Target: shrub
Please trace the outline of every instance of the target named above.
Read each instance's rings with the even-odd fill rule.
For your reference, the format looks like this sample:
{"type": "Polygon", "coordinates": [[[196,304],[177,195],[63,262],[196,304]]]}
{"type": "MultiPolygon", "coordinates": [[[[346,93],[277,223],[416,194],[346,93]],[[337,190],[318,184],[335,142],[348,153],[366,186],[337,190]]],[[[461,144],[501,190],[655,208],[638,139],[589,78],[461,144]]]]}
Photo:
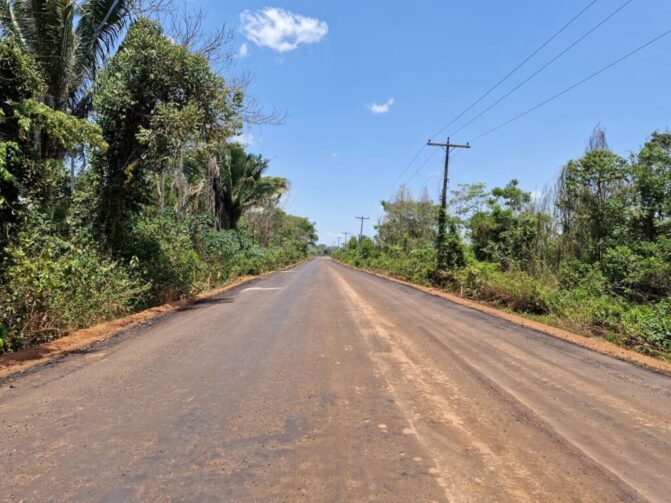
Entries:
{"type": "Polygon", "coordinates": [[[548,285],[522,271],[501,272],[495,264],[475,262],[454,274],[457,286],[468,296],[477,299],[496,303],[517,311],[538,314],[547,314],[549,310],[549,298],[552,291],[548,285]]]}
{"type": "Polygon", "coordinates": [[[656,354],[660,349],[667,352],[671,351],[671,297],[659,303],[654,305],[637,306],[633,307],[626,312],[623,318],[623,324],[630,343],[635,344],[644,344],[646,352],[656,354]]]}
{"type": "Polygon", "coordinates": [[[638,243],[635,250],[627,246],[618,246],[607,250],[604,254],[601,265],[601,269],[611,285],[614,293],[623,295],[634,300],[643,301],[659,299],[671,293],[671,262],[663,249],[655,243],[638,243]]]}
{"type": "Polygon", "coordinates": [[[0,352],[13,350],[53,339],[69,331],[128,314],[136,307],[147,290],[147,286],[139,280],[129,267],[105,257],[91,246],[74,244],[49,233],[48,229],[31,227],[20,234],[15,244],[8,249],[4,265],[3,280],[0,290],[0,352]]]}
{"type": "Polygon", "coordinates": [[[124,254],[132,260],[137,260],[139,269],[144,277],[150,282],[151,287],[145,305],[160,304],[188,297],[201,290],[203,285],[207,282],[207,269],[195,248],[187,225],[177,220],[173,214],[167,212],[158,216],[149,216],[141,218],[133,228],[125,247],[124,254]]]}

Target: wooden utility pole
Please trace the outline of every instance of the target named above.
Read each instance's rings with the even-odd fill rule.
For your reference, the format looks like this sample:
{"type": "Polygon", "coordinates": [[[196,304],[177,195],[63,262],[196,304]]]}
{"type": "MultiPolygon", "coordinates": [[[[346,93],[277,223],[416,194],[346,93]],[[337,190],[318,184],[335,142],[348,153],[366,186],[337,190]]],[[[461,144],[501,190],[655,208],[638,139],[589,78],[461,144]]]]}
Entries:
{"type": "Polygon", "coordinates": [[[369,218],[370,217],[358,216],[354,218],[362,220],[361,221],[361,224],[359,238],[359,242],[361,242],[363,237],[363,228],[364,220],[368,220],[369,218]]]}
{"type": "Polygon", "coordinates": [[[464,145],[450,143],[449,136],[446,143],[436,143],[429,140],[427,143],[428,146],[437,146],[445,149],[444,173],[441,196],[441,204],[438,217],[438,232],[436,245],[438,262],[438,269],[443,270],[446,264],[446,255],[445,238],[447,219],[447,192],[449,168],[449,154],[451,148],[460,148],[471,149],[468,143],[464,145]]]}
{"type": "Polygon", "coordinates": [[[345,236],[344,246],[346,246],[348,242],[348,240],[347,239],[350,234],[351,233],[345,232],[341,233],[345,236]]]}
{"type": "Polygon", "coordinates": [[[340,240],[343,239],[339,236],[336,237],[337,241],[337,247],[339,250],[340,246],[340,240]]]}

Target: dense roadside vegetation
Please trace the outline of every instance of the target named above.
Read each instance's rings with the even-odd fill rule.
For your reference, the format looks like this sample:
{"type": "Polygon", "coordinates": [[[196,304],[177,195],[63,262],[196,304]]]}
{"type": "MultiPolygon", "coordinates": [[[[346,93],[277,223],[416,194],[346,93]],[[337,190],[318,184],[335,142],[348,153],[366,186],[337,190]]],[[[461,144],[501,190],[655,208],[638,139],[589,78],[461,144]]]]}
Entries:
{"type": "Polygon", "coordinates": [[[207,57],[213,44],[199,52],[167,35],[159,22],[140,16],[135,2],[98,0],[50,2],[13,0],[0,5],[0,353],[12,351],[61,336],[71,330],[169,301],[188,297],[242,275],[259,273],[295,262],[306,256],[316,240],[314,224],[304,218],[288,215],[279,206],[288,188],[287,179],[267,176],[268,161],[230,140],[241,131],[247,113],[244,91],[213,70],[207,57]]]}
{"type": "Polygon", "coordinates": [[[425,192],[417,199],[403,187],[392,200],[382,202],[385,213],[378,225],[376,239],[352,240],[334,254],[336,258],[356,266],[380,272],[420,284],[439,286],[473,299],[482,300],[579,333],[602,336],[638,351],[664,358],[671,354],[671,133],[654,132],[640,150],[626,159],[609,150],[603,131],[597,129],[591,137],[584,155],[563,167],[553,188],[544,194],[532,194],[521,190],[516,179],[504,186],[489,190],[481,183],[460,186],[451,193],[449,234],[447,241],[450,268],[437,270],[435,253],[437,208],[425,192]]]}

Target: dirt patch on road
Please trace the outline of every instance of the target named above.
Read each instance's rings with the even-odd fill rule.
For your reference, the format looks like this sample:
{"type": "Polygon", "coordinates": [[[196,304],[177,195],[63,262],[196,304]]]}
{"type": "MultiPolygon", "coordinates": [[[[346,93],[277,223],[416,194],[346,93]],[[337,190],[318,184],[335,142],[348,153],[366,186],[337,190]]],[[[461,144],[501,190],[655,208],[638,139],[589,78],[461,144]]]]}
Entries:
{"type": "Polygon", "coordinates": [[[471,300],[437,288],[422,286],[372,271],[356,268],[343,262],[337,261],[340,265],[416,289],[435,296],[443,298],[455,303],[508,321],[513,323],[566,341],[602,354],[647,368],[656,372],[671,376],[671,363],[656,359],[652,357],[626,349],[604,340],[580,335],[516,315],[476,301],[471,300]]]}
{"type": "MultiPolygon", "coordinates": [[[[76,331],[64,337],[33,347],[0,356],[0,379],[45,363],[66,354],[78,351],[94,343],[104,341],[124,330],[139,326],[166,314],[175,312],[187,306],[218,295],[233,288],[277,271],[273,271],[256,276],[243,276],[222,287],[202,293],[193,298],[174,302],[155,307],[121,318],[76,331]]],[[[286,270],[300,264],[299,263],[280,270],[286,270]]]]}

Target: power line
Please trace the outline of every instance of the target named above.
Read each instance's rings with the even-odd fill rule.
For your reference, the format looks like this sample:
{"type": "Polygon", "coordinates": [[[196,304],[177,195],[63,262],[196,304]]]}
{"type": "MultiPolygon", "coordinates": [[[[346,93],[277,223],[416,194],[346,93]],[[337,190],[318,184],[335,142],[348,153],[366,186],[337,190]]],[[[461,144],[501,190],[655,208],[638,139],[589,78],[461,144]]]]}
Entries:
{"type": "Polygon", "coordinates": [[[436,137],[464,115],[496,89],[551,42],[581,16],[595,4],[599,0],[593,0],[572,18],[548,39],[536,49],[528,56],[482,95],[444,126],[433,134],[432,137],[436,137]]]}
{"type": "Polygon", "coordinates": [[[396,178],[393,182],[385,192],[385,194],[389,192],[393,189],[396,184],[410,167],[415,161],[423,151],[426,145],[422,145],[422,146],[416,153],[410,161],[396,178]]]}
{"type": "Polygon", "coordinates": [[[604,24],[634,0],[627,0],[622,5],[612,12],[575,41],[568,46],[553,58],[542,66],[528,77],[478,114],[455,131],[450,134],[455,135],[481,117],[531,80],[545,69],[552,64],[604,24]]]}
{"type": "Polygon", "coordinates": [[[496,131],[502,128],[558,98],[611,68],[658,41],[663,38],[671,34],[671,29],[668,30],[628,53],[577,82],[552,96],[512,118],[486,131],[471,139],[470,142],[475,141],[496,131]]]}
{"type": "MultiPolygon", "coordinates": [[[[585,33],[550,60],[543,65],[533,73],[505,94],[459,128],[450,134],[455,135],[477,120],[531,80],[590,35],[613,17],[634,0],[626,0],[626,1],[591,28],[585,33]]],[[[578,17],[592,5],[590,4],[578,14],[578,17]]],[[[569,24],[573,21],[572,19],[569,24]]]]}
{"type": "MultiPolygon", "coordinates": [[[[448,123],[431,136],[435,137],[473,108],[510,77],[564,31],[588,10],[599,0],[593,0],[588,4],[534,51],[476,100],[448,123]]],[[[384,193],[389,194],[398,182],[422,153],[426,146],[424,143],[415,154],[384,193]]],[[[412,175],[406,182],[410,180],[415,175],[412,175]]]]}
{"type": "Polygon", "coordinates": [[[438,152],[439,151],[434,150],[430,156],[417,168],[405,182],[406,184],[410,182],[424,167],[438,152]]]}
{"type": "MultiPolygon", "coordinates": [[[[419,185],[418,184],[418,188],[420,188],[428,183],[428,181],[437,176],[441,173],[435,172],[431,174],[419,185]]],[[[452,154],[451,153],[451,158],[454,159],[454,157],[458,156],[462,151],[461,150],[457,150],[457,151],[452,154]]]]}

